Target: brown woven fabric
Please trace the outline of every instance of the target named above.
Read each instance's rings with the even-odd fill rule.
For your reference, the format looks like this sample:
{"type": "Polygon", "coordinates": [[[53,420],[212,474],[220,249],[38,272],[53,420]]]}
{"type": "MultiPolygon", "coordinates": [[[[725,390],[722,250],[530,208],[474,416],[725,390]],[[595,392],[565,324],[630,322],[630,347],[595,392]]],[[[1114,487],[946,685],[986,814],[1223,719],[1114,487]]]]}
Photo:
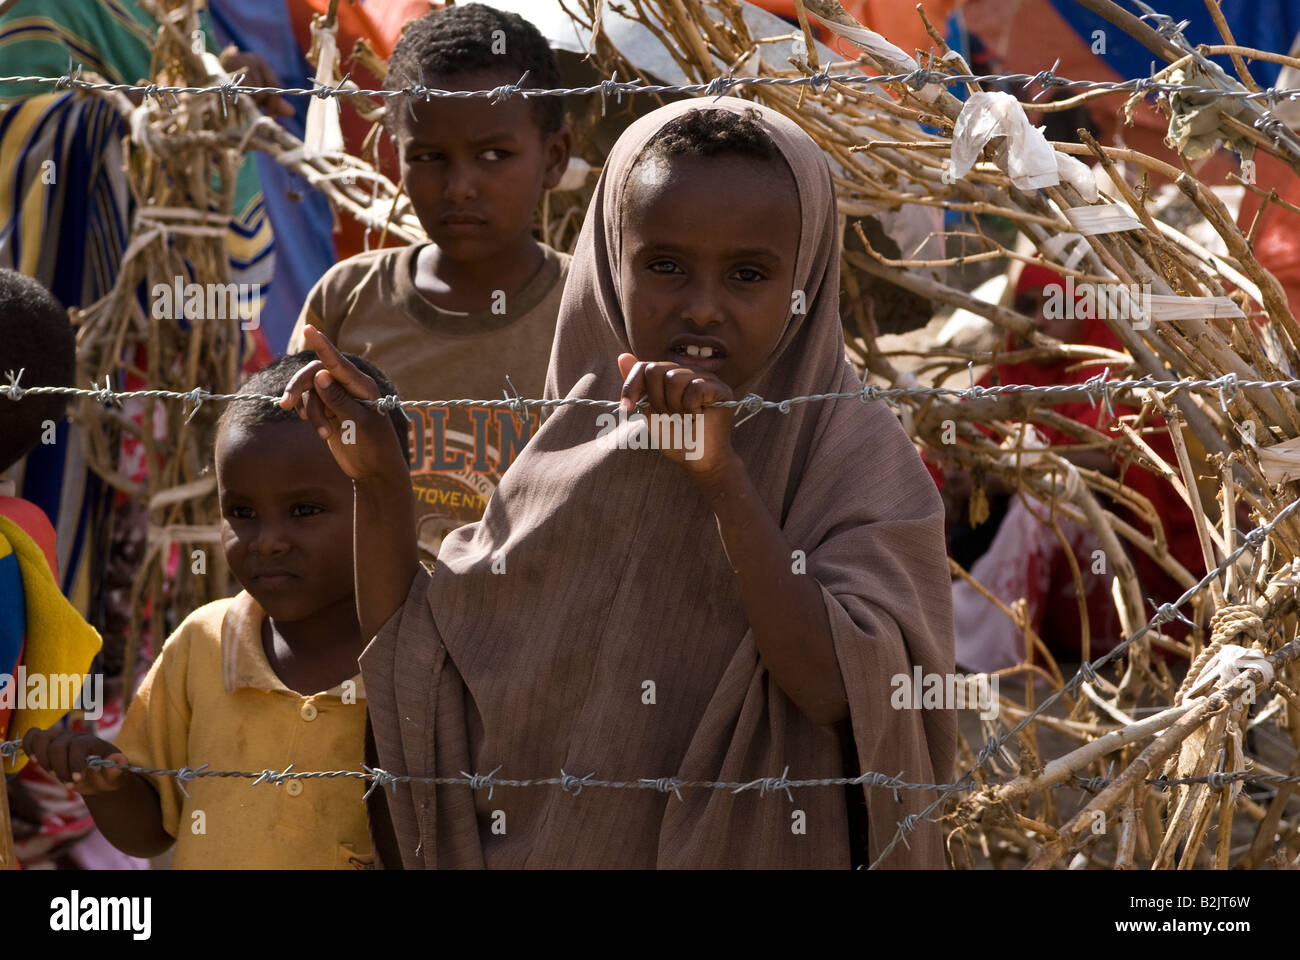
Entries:
{"type": "MultiPolygon", "coordinates": [[[[381,765],[391,773],[426,776],[497,773],[514,779],[594,774],[605,781],[663,777],[743,782],[786,774],[791,779],[848,776],[871,770],[925,783],[949,779],[956,745],[952,712],[892,710],[890,678],[919,666],[927,673],[954,670],[950,591],[940,498],[906,433],[885,403],[815,402],[758,414],[736,430],[732,440],[763,499],[822,587],[852,717],[838,728],[814,726],[765,672],[711,513],[684,470],[655,450],[616,450],[597,442],[596,409],[558,407],[505,475],[482,520],[449,535],[432,576],[418,572],[407,602],[367,648],[361,660],[381,765]],[[647,679],[655,684],[655,704],[642,702],[647,679]]],[[[864,791],[810,786],[786,793],[683,788],[680,798],[657,790],[541,787],[485,789],[401,785],[389,800],[406,867],[846,867],[851,864],[848,795],[861,804],[864,791]],[[793,832],[795,810],[803,811],[806,833],[793,832]]],[[[803,217],[795,277],[806,295],[807,314],[793,314],[767,366],[740,390],[777,398],[861,387],[844,355],[839,315],[839,229],[827,161],[798,126],[774,111],[731,97],[671,104],[635,122],[619,139],[602,173],[570,267],[548,375],[547,395],[615,400],[621,385],[615,357],[629,348],[618,290],[623,184],[643,146],[663,124],[687,109],[755,110],[795,174],[803,217]]],[[[893,835],[898,820],[923,808],[933,793],[865,788],[873,859],[893,835]]],[[[883,865],[936,868],[944,863],[939,827],[925,822],[883,865]]]]}

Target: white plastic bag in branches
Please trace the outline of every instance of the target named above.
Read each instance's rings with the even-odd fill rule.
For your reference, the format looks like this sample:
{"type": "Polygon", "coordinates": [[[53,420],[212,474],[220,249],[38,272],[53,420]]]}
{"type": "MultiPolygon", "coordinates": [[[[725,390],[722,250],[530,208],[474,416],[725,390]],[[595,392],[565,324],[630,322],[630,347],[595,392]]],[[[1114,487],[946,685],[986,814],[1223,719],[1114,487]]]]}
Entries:
{"type": "MultiPolygon", "coordinates": [[[[338,100],[314,97],[308,108],[304,141],[304,155],[309,158],[340,154],[345,150],[339,115],[340,106],[338,100]]],[[[313,38],[319,37],[320,41],[316,82],[323,87],[334,87],[338,84],[337,66],[339,58],[335,33],[331,30],[320,29],[313,23],[312,28],[313,38]]]]}
{"type": "Polygon", "coordinates": [[[955,124],[951,154],[951,177],[958,178],[965,176],[979,158],[981,151],[992,138],[1002,136],[1006,138],[1001,154],[1006,172],[1018,189],[1029,190],[1058,185],[1063,179],[1072,186],[1091,204],[1099,197],[1095,179],[1087,166],[1071,157],[1057,153],[1049,144],[1040,128],[1032,127],[1021,103],[1009,94],[998,92],[977,92],[965,104],[955,124]]]}

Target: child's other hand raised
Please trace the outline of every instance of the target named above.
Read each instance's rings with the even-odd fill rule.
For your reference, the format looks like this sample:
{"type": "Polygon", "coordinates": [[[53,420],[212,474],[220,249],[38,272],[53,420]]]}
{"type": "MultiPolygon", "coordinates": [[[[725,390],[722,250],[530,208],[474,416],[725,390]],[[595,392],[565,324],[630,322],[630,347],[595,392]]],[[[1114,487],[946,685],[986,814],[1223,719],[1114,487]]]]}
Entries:
{"type": "Polygon", "coordinates": [[[406,472],[401,446],[388,414],[359,403],[357,399],[376,400],[381,395],[374,379],[359,370],[343,356],[324,334],[310,324],[303,329],[306,347],[316,352],[318,358],[299,370],[290,381],[280,402],[283,409],[296,409],[300,417],[309,421],[326,442],[339,467],[353,480],[373,479],[406,472]]]}
{"type": "Polygon", "coordinates": [[[61,781],[83,796],[90,796],[117,790],[126,771],[120,768],[89,768],[86,763],[89,757],[94,756],[124,764],[130,761],[114,744],[90,735],[70,732],[54,728],[43,730],[33,727],[23,737],[22,748],[32,762],[53,774],[61,781]]]}
{"type": "MultiPolygon", "coordinates": [[[[643,396],[648,399],[650,412],[662,414],[701,415],[691,436],[694,448],[661,448],[661,453],[684,467],[697,482],[707,482],[725,469],[735,455],[731,443],[731,432],[735,417],[733,408],[705,406],[710,403],[735,400],[732,390],[718,378],[669,361],[656,362],[638,361],[633,354],[625,353],[618,357],[619,373],[624,379],[621,395],[623,411],[630,414],[643,396]]],[[[681,435],[686,437],[685,423],[681,435]]]]}

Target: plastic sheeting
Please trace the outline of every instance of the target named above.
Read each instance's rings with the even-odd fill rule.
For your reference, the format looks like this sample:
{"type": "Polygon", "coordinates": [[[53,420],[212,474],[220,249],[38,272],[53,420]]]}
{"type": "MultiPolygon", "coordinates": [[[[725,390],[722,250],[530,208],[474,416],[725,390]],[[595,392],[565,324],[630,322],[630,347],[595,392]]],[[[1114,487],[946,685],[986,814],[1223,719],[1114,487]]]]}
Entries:
{"type": "Polygon", "coordinates": [[[996,92],[981,92],[972,95],[966,102],[955,124],[949,173],[954,178],[963,177],[969,172],[990,140],[999,136],[1007,138],[998,152],[998,162],[1018,189],[1029,190],[1058,185],[1063,180],[1071,185],[1090,203],[1096,201],[1099,192],[1090,168],[1073,158],[1057,153],[1048,143],[1041,128],[1032,127],[1020,102],[1008,94],[996,92]]]}

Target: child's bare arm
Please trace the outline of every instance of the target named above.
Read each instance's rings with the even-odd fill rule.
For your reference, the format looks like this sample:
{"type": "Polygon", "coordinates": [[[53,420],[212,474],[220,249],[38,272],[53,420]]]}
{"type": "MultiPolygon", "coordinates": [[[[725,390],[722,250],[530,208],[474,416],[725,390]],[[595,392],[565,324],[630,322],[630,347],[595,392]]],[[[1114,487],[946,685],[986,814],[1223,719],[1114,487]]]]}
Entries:
{"type": "Polygon", "coordinates": [[[349,363],[320,331],[309,325],[304,328],[305,344],[321,358],[300,369],[290,382],[280,403],[285,409],[295,408],[317,428],[343,472],[354,480],[354,546],[355,592],[360,627],[365,637],[373,637],[404,603],[419,564],[414,518],[414,503],[408,468],[389,416],[357,402],[357,398],[374,400],[380,396],[376,382],[349,363]]]}
{"type": "Polygon", "coordinates": [[[818,724],[833,724],[849,716],[847,697],[834,647],[829,616],[816,579],[792,572],[793,549],[777,522],[761,500],[744,465],[732,447],[730,437],[734,416],[729,408],[705,408],[704,404],[734,399],[730,388],[715,377],[701,375],[672,363],[639,363],[628,353],[619,358],[620,372],[625,378],[623,399],[633,404],[646,395],[654,412],[702,414],[701,447],[696,458],[689,458],[681,451],[662,451],[686,468],[713,509],[725,550],[732,567],[761,658],[779,686],[808,718],[818,724]]]}
{"type": "Polygon", "coordinates": [[[697,478],[697,483],[714,512],[724,548],[733,570],[759,653],[776,682],[807,717],[817,724],[834,724],[849,715],[847,696],[834,648],[830,621],[819,584],[813,577],[793,572],[793,548],[774,518],[761,501],[742,461],[734,454],[726,466],[714,474],[697,478]]]}
{"type": "Polygon", "coordinates": [[[31,728],[23,738],[23,749],[31,761],[48,771],[83,796],[98,828],[115,847],[131,856],[146,858],[157,856],[167,850],[174,841],[163,827],[160,800],[156,790],[145,776],[114,768],[90,769],[86,759],[95,756],[122,763],[130,762],[112,743],[89,735],[71,733],[53,728],[46,730],[31,728]]]}

